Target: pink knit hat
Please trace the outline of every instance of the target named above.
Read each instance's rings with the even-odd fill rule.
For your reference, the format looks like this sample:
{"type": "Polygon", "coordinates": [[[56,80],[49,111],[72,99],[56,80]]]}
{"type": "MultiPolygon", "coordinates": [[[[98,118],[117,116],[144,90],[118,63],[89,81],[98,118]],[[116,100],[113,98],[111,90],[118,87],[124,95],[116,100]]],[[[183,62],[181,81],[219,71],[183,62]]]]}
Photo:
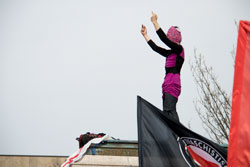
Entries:
{"type": "Polygon", "coordinates": [[[179,44],[182,40],[182,38],[180,30],[179,31],[178,27],[174,26],[171,26],[168,31],[166,35],[167,35],[167,36],[172,42],[177,43],[179,44]]]}

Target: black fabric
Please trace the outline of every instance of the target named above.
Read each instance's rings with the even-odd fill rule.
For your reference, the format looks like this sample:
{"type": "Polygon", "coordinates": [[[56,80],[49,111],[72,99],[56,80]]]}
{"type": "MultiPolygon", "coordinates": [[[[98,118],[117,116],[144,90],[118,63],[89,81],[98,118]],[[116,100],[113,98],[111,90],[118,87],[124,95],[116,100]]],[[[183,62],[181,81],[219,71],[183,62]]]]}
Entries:
{"type": "Polygon", "coordinates": [[[184,62],[184,59],[179,55],[177,55],[176,60],[176,68],[179,74],[180,74],[181,69],[184,62]]]}
{"type": "Polygon", "coordinates": [[[173,52],[170,50],[168,50],[164,48],[160,47],[157,45],[150,39],[148,42],[149,45],[152,49],[153,50],[161,55],[165,57],[169,57],[167,56],[169,55],[173,52]]]}
{"type": "MultiPolygon", "coordinates": [[[[207,149],[208,155],[214,156],[216,160],[220,163],[222,167],[226,166],[227,149],[215,143],[192,131],[188,129],[180,123],[171,117],[167,115],[163,114],[163,112],[145,100],[138,96],[137,101],[137,106],[138,132],[139,154],[139,166],[142,167],[194,167],[198,166],[192,158],[195,158],[187,150],[193,147],[192,144],[198,148],[204,146],[202,149],[207,149]],[[192,143],[191,139],[199,141],[192,143]]],[[[203,162],[199,165],[203,166],[203,162]]]]}
{"type": "Polygon", "coordinates": [[[167,116],[171,117],[177,121],[179,121],[179,117],[176,110],[176,104],[178,100],[178,99],[168,93],[164,93],[163,106],[163,114],[167,115],[167,116]]]}
{"type": "Polygon", "coordinates": [[[178,69],[175,67],[167,67],[169,68],[165,67],[165,74],[171,73],[176,74],[180,74],[180,70],[179,72],[178,69]]]}
{"type": "Polygon", "coordinates": [[[190,159],[186,161],[182,156],[179,147],[175,133],[169,128],[164,118],[163,112],[144,100],[138,96],[138,107],[137,111],[138,117],[138,132],[139,154],[139,166],[142,167],[190,167],[189,163],[195,166],[190,159]]]}
{"type": "Polygon", "coordinates": [[[75,139],[79,142],[79,148],[83,147],[83,146],[91,140],[95,138],[99,138],[104,136],[106,134],[102,133],[96,134],[88,132],[85,134],[81,134],[80,137],[79,137],[75,139]]]}

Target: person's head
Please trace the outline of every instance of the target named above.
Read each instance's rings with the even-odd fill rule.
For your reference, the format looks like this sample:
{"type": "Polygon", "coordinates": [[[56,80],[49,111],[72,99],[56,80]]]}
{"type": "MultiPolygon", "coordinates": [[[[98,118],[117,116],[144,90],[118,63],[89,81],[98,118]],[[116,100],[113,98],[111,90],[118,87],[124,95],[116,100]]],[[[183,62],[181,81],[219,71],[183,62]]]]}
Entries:
{"type": "Polygon", "coordinates": [[[175,43],[180,44],[182,40],[181,32],[180,31],[178,27],[176,26],[171,26],[168,31],[167,34],[166,34],[169,39],[170,40],[175,43]]]}

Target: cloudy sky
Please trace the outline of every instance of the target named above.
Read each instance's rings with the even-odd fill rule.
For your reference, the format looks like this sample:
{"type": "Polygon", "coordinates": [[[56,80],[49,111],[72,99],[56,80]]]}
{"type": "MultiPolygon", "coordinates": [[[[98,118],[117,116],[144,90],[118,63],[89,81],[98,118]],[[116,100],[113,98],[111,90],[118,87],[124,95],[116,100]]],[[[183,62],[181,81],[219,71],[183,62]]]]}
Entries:
{"type": "Polygon", "coordinates": [[[209,0],[204,1],[196,0],[167,0],[70,0],[22,0],[0,0],[0,139],[0,154],[53,155],[69,155],[77,149],[78,145],[74,138],[89,131],[95,133],[104,132],[116,138],[128,140],[137,140],[136,103],[137,94],[141,96],[160,108],[162,107],[161,92],[161,86],[164,76],[164,58],[158,55],[151,50],[140,33],[141,24],[146,24],[149,36],[160,46],[165,47],[158,38],[150,21],[151,10],[158,14],[160,26],[166,31],[172,25],[178,25],[182,33],[186,59],[182,69],[182,92],[177,105],[177,109],[182,123],[187,126],[189,122],[193,130],[206,136],[199,119],[194,109],[193,101],[197,96],[196,86],[192,77],[189,63],[194,57],[194,48],[205,57],[207,64],[212,66],[221,84],[230,93],[232,89],[233,71],[233,61],[230,53],[237,43],[237,29],[235,23],[241,20],[250,20],[249,0],[209,0]]]}

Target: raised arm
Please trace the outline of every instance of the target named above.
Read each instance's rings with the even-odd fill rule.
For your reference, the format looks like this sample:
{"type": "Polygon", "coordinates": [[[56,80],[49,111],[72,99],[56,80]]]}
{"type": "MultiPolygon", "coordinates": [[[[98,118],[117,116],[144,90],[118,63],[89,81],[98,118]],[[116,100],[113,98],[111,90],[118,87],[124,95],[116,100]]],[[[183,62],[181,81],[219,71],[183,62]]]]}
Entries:
{"type": "Polygon", "coordinates": [[[158,46],[151,40],[147,34],[147,30],[145,26],[143,25],[142,24],[141,32],[147,42],[152,49],[156,52],[160,54],[165,57],[169,55],[170,51],[171,50],[167,50],[158,46]]]}
{"type": "Polygon", "coordinates": [[[179,54],[182,52],[182,46],[178,44],[173,42],[167,38],[166,34],[164,32],[160,27],[158,21],[157,22],[158,16],[153,12],[152,11],[151,21],[153,24],[157,33],[157,34],[161,40],[163,42],[175,52],[179,54]]]}
{"type": "Polygon", "coordinates": [[[160,47],[157,45],[151,40],[150,40],[147,42],[152,49],[153,50],[163,56],[166,57],[170,54],[171,50],[163,49],[165,48],[160,47]]]}

